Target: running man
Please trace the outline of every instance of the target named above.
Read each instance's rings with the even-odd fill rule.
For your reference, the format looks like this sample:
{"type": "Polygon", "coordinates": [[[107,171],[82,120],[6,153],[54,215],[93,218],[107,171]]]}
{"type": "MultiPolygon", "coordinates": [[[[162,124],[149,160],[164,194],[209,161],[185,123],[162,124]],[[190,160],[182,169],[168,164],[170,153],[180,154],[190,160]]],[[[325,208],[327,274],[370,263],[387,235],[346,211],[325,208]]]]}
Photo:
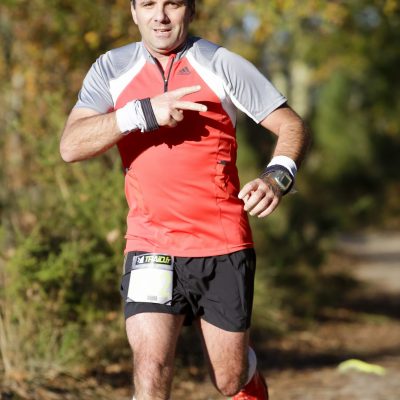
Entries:
{"type": "Polygon", "coordinates": [[[188,36],[188,28],[195,15],[195,0],[133,0],[131,6],[133,19],[141,34],[142,40],[110,51],[99,57],[86,76],[76,104],[68,117],[59,148],[64,161],[71,162],[88,159],[103,153],[116,144],[119,149],[125,173],[125,191],[129,208],[127,223],[125,258],[121,289],[125,304],[126,332],[133,353],[135,398],[139,400],[165,400],[170,398],[176,343],[183,324],[195,323],[199,330],[212,381],[221,393],[234,399],[265,400],[269,396],[264,379],[257,369],[256,355],[249,345],[249,332],[252,310],[255,261],[254,245],[247,215],[265,217],[275,210],[282,198],[293,186],[296,173],[307,149],[308,137],[302,120],[287,104],[287,100],[251,63],[222,47],[203,39],[188,36]],[[278,137],[272,160],[260,175],[240,188],[236,160],[236,113],[238,109],[278,137]]]}

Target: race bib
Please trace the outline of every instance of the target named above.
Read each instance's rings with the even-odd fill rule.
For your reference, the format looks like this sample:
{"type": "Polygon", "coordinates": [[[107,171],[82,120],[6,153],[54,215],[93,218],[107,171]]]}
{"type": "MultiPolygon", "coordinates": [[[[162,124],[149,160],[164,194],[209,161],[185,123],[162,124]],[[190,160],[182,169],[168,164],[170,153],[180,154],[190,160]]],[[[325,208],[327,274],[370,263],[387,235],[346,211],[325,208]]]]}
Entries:
{"type": "Polygon", "coordinates": [[[148,253],[134,257],[132,264],[127,298],[126,302],[144,302],[170,305],[172,300],[173,280],[173,262],[174,260],[172,256],[163,254],[148,253]]]}

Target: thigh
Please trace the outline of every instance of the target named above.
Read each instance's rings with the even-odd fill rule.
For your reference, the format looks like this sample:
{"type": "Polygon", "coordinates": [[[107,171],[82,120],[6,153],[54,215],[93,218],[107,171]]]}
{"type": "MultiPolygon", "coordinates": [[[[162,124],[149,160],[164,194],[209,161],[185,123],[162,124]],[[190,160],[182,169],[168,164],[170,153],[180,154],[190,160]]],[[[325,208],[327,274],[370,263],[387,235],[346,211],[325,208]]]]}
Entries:
{"type": "Polygon", "coordinates": [[[177,339],[180,333],[184,318],[182,315],[174,315],[162,313],[155,313],[142,313],[131,316],[126,321],[126,328],[128,340],[133,352],[135,363],[140,362],[147,363],[145,362],[157,363],[163,365],[170,364],[172,365],[175,353],[177,339]]]}
{"type": "Polygon", "coordinates": [[[139,399],[147,400],[160,399],[169,399],[170,395],[173,376],[173,369],[176,344],[183,321],[185,317],[162,313],[141,313],[128,318],[126,322],[127,336],[133,352],[134,374],[133,373],[135,392],[135,396],[139,399]]]}
{"type": "Polygon", "coordinates": [[[233,332],[224,330],[213,325],[202,319],[198,320],[198,326],[200,333],[206,358],[208,362],[211,377],[217,388],[226,382],[236,382],[240,386],[241,382],[246,378],[247,374],[249,335],[249,330],[242,332],[233,332]]]}

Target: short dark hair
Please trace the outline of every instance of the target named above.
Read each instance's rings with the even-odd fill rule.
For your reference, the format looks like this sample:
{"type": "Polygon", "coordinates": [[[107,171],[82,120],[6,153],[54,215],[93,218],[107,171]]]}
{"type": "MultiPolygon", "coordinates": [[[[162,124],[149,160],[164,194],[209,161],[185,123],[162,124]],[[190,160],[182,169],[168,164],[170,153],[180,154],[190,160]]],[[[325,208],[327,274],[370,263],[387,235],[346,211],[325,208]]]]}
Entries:
{"type": "MultiPolygon", "coordinates": [[[[195,0],[187,0],[188,5],[191,9],[193,13],[195,10],[195,0]]],[[[131,2],[135,8],[135,4],[136,0],[131,0],[131,2]]]]}

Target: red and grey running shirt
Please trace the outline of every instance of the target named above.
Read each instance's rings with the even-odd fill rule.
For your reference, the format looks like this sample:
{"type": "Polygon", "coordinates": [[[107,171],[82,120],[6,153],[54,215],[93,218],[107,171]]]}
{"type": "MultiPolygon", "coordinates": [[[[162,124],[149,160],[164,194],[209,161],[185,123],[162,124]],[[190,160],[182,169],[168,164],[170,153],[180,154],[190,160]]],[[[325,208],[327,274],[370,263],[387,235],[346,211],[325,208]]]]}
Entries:
{"type": "Polygon", "coordinates": [[[172,55],[164,72],[140,41],[108,52],[97,59],[85,78],[76,107],[90,108],[100,113],[104,113],[119,109],[132,100],[156,96],[166,91],[188,86],[200,85],[202,89],[182,99],[201,103],[209,107],[205,113],[184,111],[184,120],[174,128],[162,127],[156,131],[145,133],[138,131],[128,134],[118,144],[125,172],[125,191],[129,209],[127,220],[126,251],[144,251],[164,253],[185,257],[203,257],[229,253],[253,246],[251,231],[242,200],[237,197],[240,187],[236,162],[237,144],[235,130],[237,109],[241,110],[258,123],[287,100],[251,63],[241,57],[204,39],[190,38],[180,51],[172,55]]]}

